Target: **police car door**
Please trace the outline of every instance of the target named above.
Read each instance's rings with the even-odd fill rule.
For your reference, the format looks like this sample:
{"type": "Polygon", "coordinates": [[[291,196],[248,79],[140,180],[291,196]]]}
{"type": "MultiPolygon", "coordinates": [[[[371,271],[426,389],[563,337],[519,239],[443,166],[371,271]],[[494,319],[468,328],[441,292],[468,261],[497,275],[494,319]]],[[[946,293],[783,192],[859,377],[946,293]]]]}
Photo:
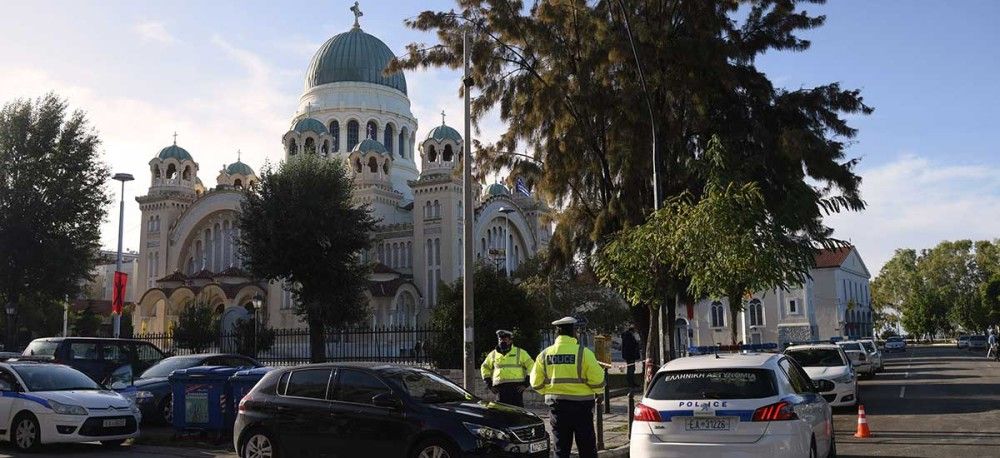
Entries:
{"type": "Polygon", "coordinates": [[[10,416],[13,404],[18,399],[13,394],[17,392],[19,387],[16,377],[8,370],[4,368],[0,368],[0,437],[5,436],[8,432],[7,430],[11,423],[10,416]]]}

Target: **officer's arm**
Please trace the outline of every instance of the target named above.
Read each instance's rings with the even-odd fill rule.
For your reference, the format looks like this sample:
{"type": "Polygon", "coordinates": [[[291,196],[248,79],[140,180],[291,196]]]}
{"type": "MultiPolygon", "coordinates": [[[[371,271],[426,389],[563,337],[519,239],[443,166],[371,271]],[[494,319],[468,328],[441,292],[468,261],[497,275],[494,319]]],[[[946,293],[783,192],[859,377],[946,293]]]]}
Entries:
{"type": "Polygon", "coordinates": [[[493,354],[491,351],[486,357],[484,361],[481,366],[481,374],[483,379],[487,381],[487,386],[492,379],[493,369],[493,354]]]}
{"type": "Polygon", "coordinates": [[[606,383],[603,369],[598,362],[594,353],[587,348],[584,352],[584,374],[588,387],[594,390],[594,392],[598,394],[603,392],[606,383]]]}
{"type": "Polygon", "coordinates": [[[520,363],[524,370],[525,376],[524,382],[526,386],[530,386],[530,381],[529,379],[531,371],[533,367],[533,361],[530,357],[527,352],[522,350],[521,355],[521,359],[520,363]]]}
{"type": "Polygon", "coordinates": [[[542,389],[546,384],[545,361],[544,359],[545,355],[543,350],[536,358],[535,362],[530,371],[529,381],[531,388],[537,391],[542,389]]]}

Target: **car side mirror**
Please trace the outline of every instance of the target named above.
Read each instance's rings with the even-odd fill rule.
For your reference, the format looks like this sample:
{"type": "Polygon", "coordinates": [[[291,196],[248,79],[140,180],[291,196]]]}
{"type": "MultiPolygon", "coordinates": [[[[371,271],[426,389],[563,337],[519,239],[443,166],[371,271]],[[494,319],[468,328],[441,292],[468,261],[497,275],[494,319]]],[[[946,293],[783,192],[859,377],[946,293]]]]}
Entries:
{"type": "Polygon", "coordinates": [[[402,407],[400,399],[391,393],[382,393],[377,395],[373,396],[372,401],[372,405],[377,407],[397,409],[402,407]]]}

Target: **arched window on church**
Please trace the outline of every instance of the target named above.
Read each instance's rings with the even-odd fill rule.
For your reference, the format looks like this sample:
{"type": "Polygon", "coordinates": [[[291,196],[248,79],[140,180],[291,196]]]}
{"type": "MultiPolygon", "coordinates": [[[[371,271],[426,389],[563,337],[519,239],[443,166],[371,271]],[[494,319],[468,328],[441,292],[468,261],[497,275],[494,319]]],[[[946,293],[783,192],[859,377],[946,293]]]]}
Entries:
{"type": "Polygon", "coordinates": [[[389,175],[389,161],[387,158],[383,163],[382,170],[383,168],[383,172],[385,175],[389,175]]]}
{"type": "Polygon", "coordinates": [[[289,156],[293,156],[298,153],[298,146],[296,141],[294,138],[289,140],[288,145],[288,154],[289,156]]]}
{"type": "Polygon", "coordinates": [[[442,156],[442,160],[445,162],[451,162],[453,158],[453,153],[452,146],[449,144],[444,146],[444,151],[442,156]]]}
{"type": "Polygon", "coordinates": [[[191,180],[191,167],[187,165],[184,169],[182,176],[183,180],[187,180],[187,181],[191,180]]]}
{"type": "Polygon", "coordinates": [[[167,168],[166,174],[166,178],[172,180],[177,178],[177,173],[176,168],[174,164],[169,164],[167,168]]]}
{"type": "Polygon", "coordinates": [[[330,122],[329,127],[330,134],[332,138],[332,152],[339,152],[340,136],[340,130],[339,123],[336,119],[330,122]]]}
{"type": "Polygon", "coordinates": [[[158,179],[161,178],[161,171],[159,166],[158,165],[154,165],[156,166],[153,166],[153,170],[154,178],[158,179]]]}
{"type": "Polygon", "coordinates": [[[407,268],[411,268],[413,267],[412,260],[412,242],[407,242],[406,244],[406,248],[405,252],[406,262],[405,264],[407,268]]]}
{"type": "Polygon", "coordinates": [[[371,173],[377,173],[378,171],[378,165],[377,161],[375,157],[371,157],[368,162],[368,166],[371,173]]]}
{"type": "Polygon", "coordinates": [[[359,143],[359,123],[355,120],[350,120],[347,125],[347,147],[346,151],[353,151],[354,147],[359,143]]]}
{"type": "Polygon", "coordinates": [[[428,161],[431,162],[436,162],[437,158],[437,153],[434,145],[430,145],[429,150],[428,156],[428,161]]]}
{"type": "Polygon", "coordinates": [[[383,145],[390,154],[393,154],[393,138],[395,133],[394,131],[394,127],[391,123],[386,125],[383,137],[384,138],[383,145]]]}
{"type": "Polygon", "coordinates": [[[234,187],[238,188],[242,188],[242,182],[238,177],[234,182],[234,187]]]}
{"type": "Polygon", "coordinates": [[[436,218],[440,218],[441,216],[440,211],[441,207],[440,206],[440,202],[437,200],[435,200],[433,206],[433,217],[436,218]]]}
{"type": "Polygon", "coordinates": [[[398,153],[401,158],[405,158],[406,156],[405,148],[407,132],[407,127],[402,127],[399,134],[398,143],[398,153]]]}
{"type": "Polygon", "coordinates": [[[321,149],[321,155],[324,157],[328,156],[329,152],[329,142],[328,140],[324,140],[321,149]]]}
{"type": "Polygon", "coordinates": [[[357,173],[361,173],[362,171],[362,164],[360,160],[361,159],[356,158],[355,161],[354,166],[356,174],[357,173]]]}
{"type": "Polygon", "coordinates": [[[307,154],[315,154],[316,152],[315,140],[310,137],[305,139],[304,146],[304,152],[307,154]]]}
{"type": "Polygon", "coordinates": [[[377,140],[377,123],[373,120],[369,120],[366,126],[366,138],[378,141],[377,140]]]}

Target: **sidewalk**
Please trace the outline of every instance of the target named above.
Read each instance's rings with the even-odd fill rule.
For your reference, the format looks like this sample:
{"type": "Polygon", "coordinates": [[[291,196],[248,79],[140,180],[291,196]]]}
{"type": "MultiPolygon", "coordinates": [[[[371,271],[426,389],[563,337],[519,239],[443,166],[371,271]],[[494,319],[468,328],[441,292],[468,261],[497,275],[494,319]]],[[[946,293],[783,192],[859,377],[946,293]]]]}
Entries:
{"type": "MultiPolygon", "coordinates": [[[[615,457],[627,457],[629,440],[628,423],[629,414],[628,409],[628,396],[620,396],[611,399],[611,414],[603,414],[604,449],[599,451],[599,456],[608,458],[615,457]]],[[[548,420],[550,412],[546,406],[529,406],[528,409],[543,419],[550,438],[552,437],[551,428],[548,420]]],[[[574,443],[574,458],[576,448],[574,443]]]]}

